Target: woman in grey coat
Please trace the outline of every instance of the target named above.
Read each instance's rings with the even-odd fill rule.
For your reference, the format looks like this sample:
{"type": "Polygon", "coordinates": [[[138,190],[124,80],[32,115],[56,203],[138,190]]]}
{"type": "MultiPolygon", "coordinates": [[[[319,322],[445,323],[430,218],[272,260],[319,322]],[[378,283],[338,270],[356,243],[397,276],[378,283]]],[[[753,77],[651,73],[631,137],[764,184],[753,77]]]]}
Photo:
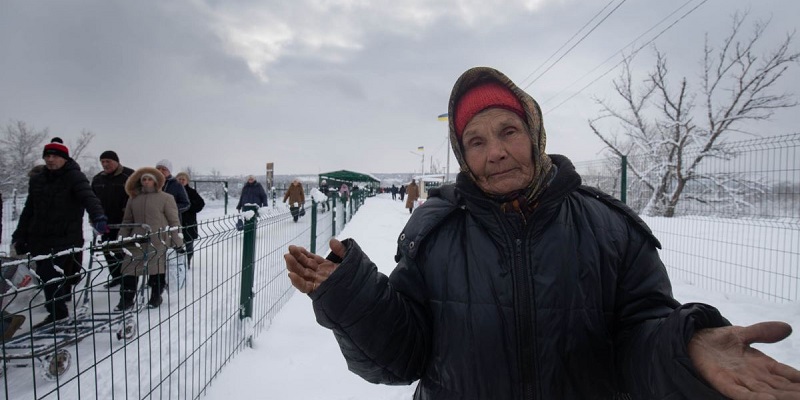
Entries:
{"type": "Polygon", "coordinates": [[[162,173],[155,168],[143,167],[134,172],[126,183],[126,191],[130,197],[127,203],[122,223],[127,226],[120,229],[120,237],[126,237],[137,235],[149,235],[150,240],[140,246],[133,246],[128,248],[131,254],[129,261],[122,266],[123,279],[120,302],[116,309],[122,310],[132,307],[135,299],[137,277],[141,275],[149,275],[148,284],[151,288],[151,295],[147,307],[158,308],[163,300],[161,296],[166,285],[166,253],[168,248],[182,248],[183,241],[180,235],[180,223],[177,205],[173,196],[161,190],[165,179],[162,173]],[[148,224],[149,232],[142,226],[128,226],[132,224],[148,224]]]}

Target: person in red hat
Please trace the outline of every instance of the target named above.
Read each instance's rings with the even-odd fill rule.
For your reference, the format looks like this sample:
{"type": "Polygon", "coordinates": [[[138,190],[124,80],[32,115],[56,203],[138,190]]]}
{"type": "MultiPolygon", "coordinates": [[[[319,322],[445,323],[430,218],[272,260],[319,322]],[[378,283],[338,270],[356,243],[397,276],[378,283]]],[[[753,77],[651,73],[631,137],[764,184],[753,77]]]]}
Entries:
{"type": "Polygon", "coordinates": [[[750,347],[751,342],[773,343],[787,337],[792,328],[783,322],[767,322],[746,327],[732,326],[714,307],[704,304],[681,304],[673,298],[669,278],[657,250],[661,245],[643,221],[626,205],[595,188],[584,186],[569,158],[545,153],[546,136],[539,105],[500,71],[480,66],[464,72],[453,87],[449,103],[450,139],[461,169],[455,184],[431,190],[428,200],[412,214],[398,241],[397,266],[390,277],[382,275],[354,240],[331,240],[328,258],[312,254],[302,247],[290,246],[285,258],[292,285],[310,296],[317,321],[333,331],[350,370],[372,383],[407,384],[419,380],[414,399],[735,399],[800,398],[800,372],[750,347]]]}
{"type": "Polygon", "coordinates": [[[107,220],[100,202],[96,196],[77,162],[69,156],[69,150],[57,136],[44,146],[43,155],[45,167],[31,175],[29,182],[29,192],[15,231],[12,236],[12,244],[19,255],[30,253],[33,256],[51,255],[36,261],[36,272],[44,283],[45,305],[48,315],[44,320],[34,326],[34,328],[68,318],[67,300],[71,298],[71,287],[77,283],[78,273],[82,264],[82,251],[76,251],[65,254],[56,254],[69,249],[81,249],[84,245],[83,229],[84,211],[88,212],[90,220],[95,230],[102,234],[108,231],[107,220]]]}

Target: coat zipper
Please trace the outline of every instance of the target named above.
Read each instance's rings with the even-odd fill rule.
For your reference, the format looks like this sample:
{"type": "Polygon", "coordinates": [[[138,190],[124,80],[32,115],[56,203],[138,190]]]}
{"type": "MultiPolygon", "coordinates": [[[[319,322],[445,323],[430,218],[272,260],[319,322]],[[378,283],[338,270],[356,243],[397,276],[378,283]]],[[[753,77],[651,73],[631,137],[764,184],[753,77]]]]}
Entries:
{"type": "Polygon", "coordinates": [[[527,400],[536,398],[535,392],[536,384],[535,379],[536,375],[536,352],[535,348],[536,344],[535,330],[531,329],[534,325],[532,308],[533,296],[531,292],[530,275],[525,265],[522,250],[522,239],[515,237],[515,255],[514,255],[517,286],[518,290],[517,302],[518,310],[517,314],[518,322],[518,332],[520,375],[522,382],[522,398],[527,400]]]}

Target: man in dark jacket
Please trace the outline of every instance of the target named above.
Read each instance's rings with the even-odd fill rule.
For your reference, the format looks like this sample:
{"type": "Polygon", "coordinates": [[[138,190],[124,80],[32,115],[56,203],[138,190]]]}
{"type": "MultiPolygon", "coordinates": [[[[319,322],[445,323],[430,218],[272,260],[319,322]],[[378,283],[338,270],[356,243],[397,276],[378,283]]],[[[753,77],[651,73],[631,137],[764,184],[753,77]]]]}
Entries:
{"type": "Polygon", "coordinates": [[[545,133],[538,104],[499,71],[484,67],[469,69],[456,81],[449,103],[450,139],[462,171],[455,184],[432,190],[430,198],[412,216],[398,239],[397,267],[389,277],[383,276],[352,239],[331,241],[328,260],[292,245],[285,257],[292,285],[310,295],[318,323],[333,331],[350,369],[372,383],[409,384],[419,379],[414,399],[610,399],[631,397],[637,399],[684,399],[759,398],[800,398],[800,372],[749,347],[752,342],[777,342],[792,332],[787,323],[773,322],[744,327],[731,326],[713,307],[703,304],[680,304],[672,297],[670,281],[658,254],[659,242],[640,218],[625,205],[602,192],[582,185],[580,177],[567,157],[545,154],[545,133]]]}
{"type": "Polygon", "coordinates": [[[167,193],[171,194],[175,199],[178,210],[180,215],[187,210],[188,210],[191,204],[184,188],[171,174],[172,165],[170,161],[165,159],[158,162],[155,167],[160,172],[163,174],[166,179],[162,190],[167,193]]]}
{"type": "MultiPolygon", "coordinates": [[[[119,157],[114,151],[109,150],[102,153],[99,158],[103,170],[93,177],[91,186],[95,194],[99,199],[110,224],[121,224],[129,195],[125,192],[125,184],[128,178],[132,174],[133,170],[120,164],[119,157]]],[[[109,282],[103,286],[110,288],[119,285],[121,276],[120,267],[125,255],[121,250],[113,251],[107,250],[103,252],[109,271],[109,282]]],[[[111,229],[101,237],[103,241],[113,240],[117,239],[119,229],[111,229]]]]}
{"type": "Polygon", "coordinates": [[[190,180],[189,174],[185,172],[181,172],[176,175],[176,180],[184,187],[190,202],[190,208],[182,213],[182,229],[184,244],[186,251],[187,259],[186,261],[187,269],[191,267],[191,261],[193,257],[194,244],[194,240],[199,237],[198,226],[197,213],[201,212],[205,205],[204,199],[200,195],[195,189],[189,186],[190,180]]]}
{"type": "MultiPolygon", "coordinates": [[[[29,253],[33,256],[48,255],[84,246],[83,227],[84,209],[88,212],[94,228],[99,233],[108,233],[107,220],[100,202],[93,192],[87,179],[76,162],[70,158],[68,149],[59,138],[55,138],[42,150],[46,168],[30,177],[29,193],[19,219],[18,226],[12,236],[12,243],[19,255],[29,253]]],[[[34,326],[42,326],[68,317],[67,299],[71,298],[71,286],[75,284],[82,264],[82,251],[77,251],[36,261],[36,272],[44,284],[45,304],[48,314],[45,320],[34,326]]]]}
{"type": "Polygon", "coordinates": [[[268,205],[268,196],[263,186],[255,180],[255,176],[249,175],[245,184],[242,189],[240,197],[236,207],[237,211],[241,211],[244,205],[251,204],[255,205],[259,207],[264,207],[268,205]]]}

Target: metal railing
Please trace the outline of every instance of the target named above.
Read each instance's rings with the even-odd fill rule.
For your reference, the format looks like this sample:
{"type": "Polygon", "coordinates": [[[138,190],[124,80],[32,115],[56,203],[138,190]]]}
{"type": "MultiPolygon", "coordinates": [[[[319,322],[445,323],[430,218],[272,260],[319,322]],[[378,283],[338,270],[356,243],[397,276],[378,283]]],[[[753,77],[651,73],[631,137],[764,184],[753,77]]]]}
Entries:
{"type": "Polygon", "coordinates": [[[296,222],[286,209],[268,207],[200,222],[185,286],[181,289],[169,288],[164,292],[162,306],[151,309],[146,304],[151,290],[142,276],[139,280],[135,306],[123,312],[113,311],[120,298],[119,287],[107,288],[109,263],[103,253],[117,251],[125,254],[121,267],[164,257],[170,263],[177,253],[166,252],[155,244],[162,232],[115,242],[94,243],[84,248],[71,249],[59,254],[17,259],[2,258],[3,284],[0,300],[5,324],[24,317],[24,321],[15,335],[0,342],[1,399],[197,399],[230,360],[253,342],[253,338],[269,327],[273,319],[295,291],[287,278],[283,256],[289,243],[314,248],[323,255],[328,250],[328,239],[343,228],[364,201],[364,196],[356,195],[346,203],[329,198],[330,211],[324,211],[312,199],[306,202],[307,213],[296,222]],[[36,273],[37,263],[51,262],[58,257],[66,257],[83,265],[72,279],[60,278],[47,282],[58,290],[56,300],[66,301],[70,317],[45,327],[34,327],[46,315],[44,289],[36,273]],[[237,219],[245,218],[242,230],[237,230],[237,219]]]}
{"type": "MultiPolygon", "coordinates": [[[[654,200],[653,183],[656,172],[664,168],[679,168],[681,164],[660,165],[651,157],[631,157],[576,163],[576,167],[586,185],[595,186],[621,199],[642,216],[663,244],[661,255],[671,277],[683,279],[710,290],[743,293],[777,302],[800,301],[800,134],[794,134],[727,143],[712,152],[702,149],[686,149],[682,161],[691,160],[704,151],[704,158],[691,172],[694,178],[681,187],[680,201],[673,207],[674,215],[668,217],[661,202],[654,200]],[[632,173],[631,168],[638,168],[641,178],[632,173]]],[[[679,183],[673,179],[665,187],[668,194],[676,193],[679,183]]]]}

